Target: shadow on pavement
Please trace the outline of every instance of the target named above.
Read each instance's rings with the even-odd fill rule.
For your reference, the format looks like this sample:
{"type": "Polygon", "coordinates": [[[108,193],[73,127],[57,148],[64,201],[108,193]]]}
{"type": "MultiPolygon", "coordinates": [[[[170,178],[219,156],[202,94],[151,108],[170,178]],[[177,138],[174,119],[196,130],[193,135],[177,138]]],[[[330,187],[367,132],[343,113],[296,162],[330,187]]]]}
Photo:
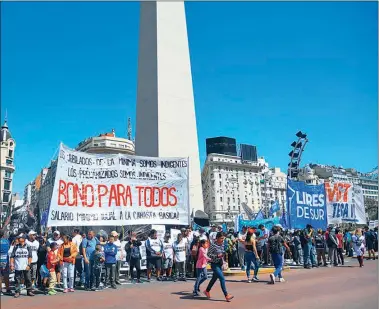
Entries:
{"type": "Polygon", "coordinates": [[[191,293],[186,291],[183,291],[179,292],[174,292],[170,294],[175,295],[179,295],[181,296],[180,299],[197,300],[203,300],[218,302],[225,302],[225,300],[215,299],[209,299],[205,296],[198,296],[194,297],[192,291],[191,293]]]}

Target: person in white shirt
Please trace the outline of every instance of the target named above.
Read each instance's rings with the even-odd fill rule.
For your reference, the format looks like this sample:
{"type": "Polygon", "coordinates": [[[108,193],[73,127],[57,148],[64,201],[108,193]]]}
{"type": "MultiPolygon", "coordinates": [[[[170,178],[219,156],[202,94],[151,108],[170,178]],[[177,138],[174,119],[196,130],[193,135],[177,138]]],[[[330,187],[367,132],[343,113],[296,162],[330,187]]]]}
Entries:
{"type": "Polygon", "coordinates": [[[159,239],[157,237],[157,231],[153,229],[153,230],[150,231],[149,236],[145,243],[146,248],[147,266],[147,281],[149,282],[151,281],[151,277],[152,269],[155,268],[158,281],[162,281],[161,274],[162,262],[163,246],[163,242],[159,239]]]}
{"type": "Polygon", "coordinates": [[[82,237],[79,229],[74,229],[73,233],[72,234],[72,241],[76,246],[77,247],[79,252],[76,256],[75,263],[74,282],[76,282],[77,273],[80,279],[78,285],[79,286],[84,286],[85,280],[85,276],[84,269],[82,252],[81,248],[81,244],[83,240],[83,237],[82,237]]]}
{"type": "Polygon", "coordinates": [[[34,288],[37,275],[37,267],[38,257],[39,241],[36,240],[36,236],[37,234],[35,231],[31,230],[28,234],[28,239],[25,240],[26,245],[29,247],[32,253],[32,261],[30,266],[30,270],[32,285],[34,288]]]}
{"type": "Polygon", "coordinates": [[[204,240],[208,241],[208,236],[207,238],[206,232],[204,228],[200,228],[199,233],[199,240],[202,241],[200,240],[204,240]]]}
{"type": "Polygon", "coordinates": [[[165,234],[163,244],[163,269],[164,271],[163,280],[166,280],[171,277],[172,272],[173,260],[173,242],[171,241],[171,237],[169,232],[165,234]]]}
{"type": "Polygon", "coordinates": [[[239,263],[242,271],[243,270],[244,272],[245,268],[245,263],[244,259],[245,253],[245,243],[247,232],[247,228],[248,227],[244,226],[242,227],[242,231],[238,233],[238,253],[239,263]]]}
{"type": "Polygon", "coordinates": [[[116,266],[115,283],[119,285],[121,284],[120,281],[120,273],[121,267],[124,257],[124,253],[123,253],[121,241],[119,239],[119,235],[116,231],[112,231],[110,235],[114,236],[114,240],[113,244],[117,247],[117,253],[116,257],[117,263],[116,261],[116,266]]]}
{"type": "Polygon", "coordinates": [[[362,233],[362,229],[357,228],[355,233],[352,237],[352,241],[354,250],[357,257],[358,263],[359,261],[359,266],[362,267],[364,266],[363,261],[366,243],[365,245],[365,237],[362,233]]]}
{"type": "Polygon", "coordinates": [[[186,281],[185,273],[187,244],[182,234],[178,234],[177,239],[173,246],[174,256],[174,260],[176,268],[177,276],[182,281],[186,281]]]}
{"type": "Polygon", "coordinates": [[[211,244],[214,243],[215,239],[216,239],[217,231],[216,225],[212,225],[211,228],[211,230],[209,232],[209,240],[211,244]]]}

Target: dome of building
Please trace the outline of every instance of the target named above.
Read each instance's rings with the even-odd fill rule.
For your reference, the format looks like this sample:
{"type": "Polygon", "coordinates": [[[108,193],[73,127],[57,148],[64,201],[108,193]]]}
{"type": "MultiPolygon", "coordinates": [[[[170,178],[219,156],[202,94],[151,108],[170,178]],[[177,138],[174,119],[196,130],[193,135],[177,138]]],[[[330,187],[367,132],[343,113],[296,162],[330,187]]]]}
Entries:
{"type": "Polygon", "coordinates": [[[1,128],[0,135],[0,142],[6,141],[12,138],[11,134],[8,128],[7,121],[5,121],[1,128]]]}

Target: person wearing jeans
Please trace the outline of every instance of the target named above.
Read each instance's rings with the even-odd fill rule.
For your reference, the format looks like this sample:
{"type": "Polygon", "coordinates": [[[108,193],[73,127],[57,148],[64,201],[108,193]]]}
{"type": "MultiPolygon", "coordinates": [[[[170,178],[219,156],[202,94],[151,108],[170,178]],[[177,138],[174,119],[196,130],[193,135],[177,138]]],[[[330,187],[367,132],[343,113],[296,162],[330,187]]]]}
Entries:
{"type": "Polygon", "coordinates": [[[86,290],[91,290],[92,284],[92,274],[93,264],[94,266],[93,259],[90,257],[93,257],[93,253],[95,250],[97,244],[99,244],[99,240],[95,237],[94,238],[94,233],[93,231],[89,231],[87,237],[82,242],[82,251],[84,262],[85,280],[85,284],[86,290]]]}
{"type": "Polygon", "coordinates": [[[116,268],[118,248],[115,244],[114,242],[115,240],[115,236],[111,235],[107,244],[105,244],[104,249],[105,260],[106,274],[106,285],[109,286],[109,284],[112,288],[116,288],[116,273],[117,269],[116,268]]]}
{"type": "Polygon", "coordinates": [[[241,231],[238,235],[238,252],[239,264],[241,268],[241,270],[245,270],[245,259],[244,261],[245,255],[245,245],[244,243],[246,239],[247,229],[247,228],[245,225],[242,229],[242,233],[241,231]]]}
{"type": "Polygon", "coordinates": [[[61,262],[63,277],[63,281],[64,289],[63,293],[74,292],[74,283],[75,261],[78,250],[75,244],[69,239],[67,235],[62,236],[63,244],[59,247],[58,252],[59,258],[61,262]]]}
{"type": "Polygon", "coordinates": [[[199,296],[200,289],[200,285],[206,280],[207,280],[207,263],[211,260],[208,256],[207,254],[208,248],[208,243],[205,239],[201,240],[200,241],[198,255],[198,257],[196,265],[195,265],[197,273],[197,278],[194,287],[193,295],[195,296],[199,296]]]}
{"type": "Polygon", "coordinates": [[[290,250],[287,244],[279,233],[279,228],[275,226],[272,228],[273,236],[270,237],[268,242],[272,260],[274,265],[275,269],[274,273],[270,274],[271,284],[275,284],[275,279],[278,278],[280,283],[281,282],[285,282],[285,281],[282,276],[281,272],[283,267],[283,247],[284,247],[288,250],[290,255],[291,255],[290,250]]]}
{"type": "Polygon", "coordinates": [[[256,227],[252,227],[250,228],[249,228],[246,236],[245,245],[245,253],[246,271],[247,279],[249,283],[251,282],[250,273],[252,262],[254,265],[254,275],[252,280],[255,281],[259,281],[258,277],[257,277],[259,269],[259,262],[260,262],[257,250],[256,242],[255,237],[256,227]]]}
{"type": "Polygon", "coordinates": [[[225,296],[226,301],[229,302],[234,298],[232,295],[228,294],[225,283],[225,280],[222,269],[223,262],[223,258],[225,254],[224,242],[225,238],[223,232],[218,232],[216,235],[216,240],[212,244],[209,250],[208,255],[211,260],[211,267],[213,274],[211,279],[204,293],[210,299],[210,292],[215,282],[218,280],[220,281],[221,288],[225,296]]]}
{"type": "Polygon", "coordinates": [[[110,235],[114,237],[114,245],[117,247],[116,264],[115,283],[119,285],[121,284],[120,281],[120,276],[121,266],[123,262],[124,256],[123,251],[121,247],[121,242],[119,238],[119,234],[115,231],[112,231],[110,235]]]}

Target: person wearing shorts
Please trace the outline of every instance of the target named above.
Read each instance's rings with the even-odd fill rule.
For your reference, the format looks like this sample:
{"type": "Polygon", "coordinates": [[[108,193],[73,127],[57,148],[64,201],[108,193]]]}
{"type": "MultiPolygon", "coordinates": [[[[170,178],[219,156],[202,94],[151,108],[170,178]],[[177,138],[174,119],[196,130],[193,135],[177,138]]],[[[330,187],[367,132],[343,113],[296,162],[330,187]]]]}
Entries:
{"type": "Polygon", "coordinates": [[[149,238],[146,241],[147,268],[147,281],[150,282],[151,280],[151,274],[154,267],[156,271],[157,280],[162,282],[161,274],[162,264],[162,260],[163,242],[159,239],[157,237],[157,231],[155,230],[151,230],[149,234],[149,238]]]}
{"type": "Polygon", "coordinates": [[[39,272],[41,280],[41,284],[42,290],[44,293],[45,294],[47,294],[49,286],[49,282],[48,282],[50,274],[49,270],[47,268],[46,264],[42,264],[39,270],[39,272]]]}
{"type": "Polygon", "coordinates": [[[170,233],[166,233],[164,237],[163,246],[163,270],[164,268],[163,280],[166,280],[172,276],[173,258],[173,244],[170,238],[170,233]]]}

